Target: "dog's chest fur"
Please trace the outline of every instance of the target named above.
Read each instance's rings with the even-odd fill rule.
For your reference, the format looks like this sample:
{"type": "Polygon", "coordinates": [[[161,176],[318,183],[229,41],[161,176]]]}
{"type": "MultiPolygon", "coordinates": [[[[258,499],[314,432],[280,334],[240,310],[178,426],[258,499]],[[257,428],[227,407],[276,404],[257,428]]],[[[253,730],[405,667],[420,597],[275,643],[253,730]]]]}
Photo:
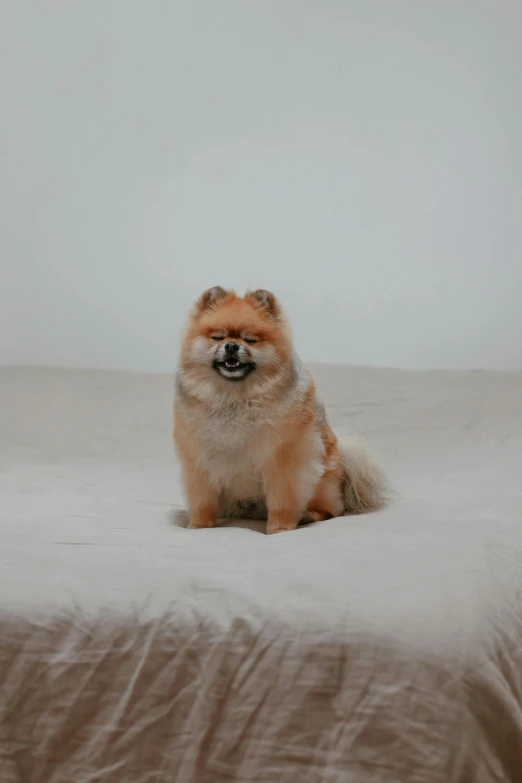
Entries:
{"type": "Polygon", "coordinates": [[[282,424],[281,410],[271,411],[249,402],[242,402],[216,407],[215,409],[191,411],[189,415],[191,426],[196,433],[201,449],[198,453],[198,460],[207,472],[213,485],[238,499],[249,499],[263,496],[262,479],[263,467],[271,457],[279,442],[278,435],[278,425],[282,424]]]}

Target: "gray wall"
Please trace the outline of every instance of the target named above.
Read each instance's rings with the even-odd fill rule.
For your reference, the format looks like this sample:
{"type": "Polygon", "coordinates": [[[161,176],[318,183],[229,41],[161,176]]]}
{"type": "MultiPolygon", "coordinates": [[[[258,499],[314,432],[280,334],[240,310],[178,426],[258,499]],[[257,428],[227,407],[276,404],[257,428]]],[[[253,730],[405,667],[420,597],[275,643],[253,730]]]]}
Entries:
{"type": "Polygon", "coordinates": [[[522,367],[522,5],[519,0],[205,0],[0,0],[0,273],[0,363],[30,363],[169,370],[175,361],[176,336],[190,302],[203,288],[216,284],[273,288],[290,311],[299,347],[306,359],[415,367],[522,367]]]}

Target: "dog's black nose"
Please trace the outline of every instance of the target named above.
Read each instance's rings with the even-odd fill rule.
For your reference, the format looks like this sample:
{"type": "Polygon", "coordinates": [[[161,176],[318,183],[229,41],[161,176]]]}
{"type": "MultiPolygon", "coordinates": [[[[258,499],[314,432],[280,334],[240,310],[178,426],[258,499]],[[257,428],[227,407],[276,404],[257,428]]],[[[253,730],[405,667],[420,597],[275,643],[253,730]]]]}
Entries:
{"type": "Polygon", "coordinates": [[[238,352],[239,350],[239,346],[237,343],[227,342],[225,345],[225,351],[228,353],[233,354],[238,352]]]}

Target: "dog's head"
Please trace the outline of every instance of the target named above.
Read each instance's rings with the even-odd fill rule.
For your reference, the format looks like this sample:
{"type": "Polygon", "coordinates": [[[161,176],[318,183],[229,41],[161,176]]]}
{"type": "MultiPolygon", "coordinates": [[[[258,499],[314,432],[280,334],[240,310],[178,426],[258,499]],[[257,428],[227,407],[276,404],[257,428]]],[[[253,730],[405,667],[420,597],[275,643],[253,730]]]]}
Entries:
{"type": "Polygon", "coordinates": [[[254,386],[267,381],[276,375],[288,361],[291,350],[290,340],[286,323],[280,306],[273,294],[264,290],[249,291],[243,298],[218,286],[204,292],[194,306],[183,343],[181,359],[181,370],[191,373],[193,380],[207,383],[214,382],[223,390],[223,384],[232,384],[254,386]]]}

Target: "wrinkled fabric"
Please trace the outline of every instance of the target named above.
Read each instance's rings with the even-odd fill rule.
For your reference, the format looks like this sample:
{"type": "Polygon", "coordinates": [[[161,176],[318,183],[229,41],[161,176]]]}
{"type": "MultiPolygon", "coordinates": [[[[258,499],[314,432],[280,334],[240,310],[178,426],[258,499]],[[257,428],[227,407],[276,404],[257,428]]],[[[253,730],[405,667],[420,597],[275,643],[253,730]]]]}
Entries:
{"type": "Polygon", "coordinates": [[[266,783],[490,783],[521,780],[522,761],[522,374],[513,373],[421,373],[318,366],[313,372],[337,434],[365,434],[390,475],[396,494],[383,512],[310,525],[290,533],[264,537],[262,523],[234,523],[210,530],[186,530],[178,470],[170,443],[172,380],[165,376],[39,369],[0,369],[0,782],[5,783],[170,783],[266,783]]]}

